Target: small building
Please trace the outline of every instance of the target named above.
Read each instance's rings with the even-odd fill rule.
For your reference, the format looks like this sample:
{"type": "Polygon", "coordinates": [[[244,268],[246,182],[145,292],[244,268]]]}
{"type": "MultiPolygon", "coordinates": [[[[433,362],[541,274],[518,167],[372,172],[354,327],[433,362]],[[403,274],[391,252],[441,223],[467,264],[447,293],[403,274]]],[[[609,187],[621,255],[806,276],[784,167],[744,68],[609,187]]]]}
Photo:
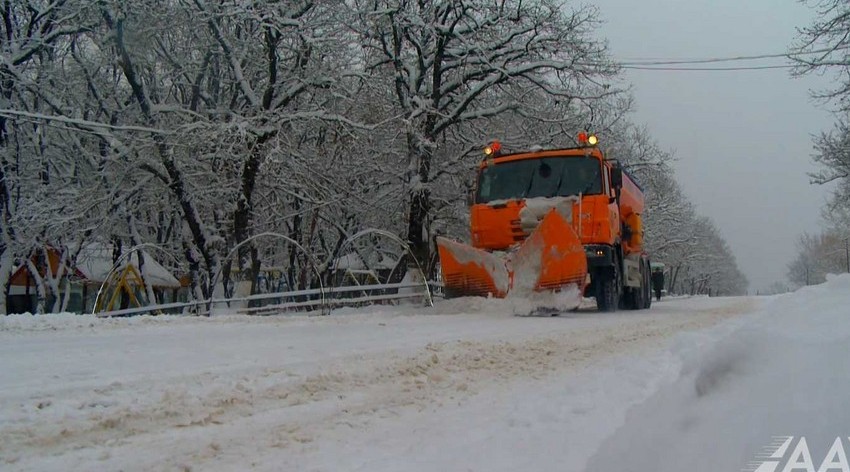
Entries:
{"type": "MultiPolygon", "coordinates": [[[[128,257],[113,271],[112,247],[102,244],[90,244],[82,249],[75,262],[66,266],[60,286],[60,296],[65,297],[64,289],[70,290],[67,312],[88,313],[93,310],[98,291],[105,280],[109,277],[108,288],[102,296],[101,309],[118,309],[140,304],[145,298],[144,282],[151,285],[156,299],[153,303],[167,303],[177,301],[185,301],[188,297],[188,291],[181,282],[146,251],[138,250],[128,257]],[[116,295],[118,289],[124,292],[116,295]],[[144,264],[140,264],[140,254],[144,264]]],[[[37,290],[35,278],[24,263],[14,271],[10,280],[10,287],[6,310],[10,313],[34,312],[37,302],[37,290]]],[[[61,253],[52,247],[47,250],[47,260],[51,276],[55,278],[59,272],[61,253]]],[[[50,310],[55,302],[55,294],[48,294],[45,309],[50,310]]],[[[39,273],[42,278],[47,274],[47,267],[39,267],[39,273]]],[[[34,255],[33,264],[37,265],[34,255]]]]}

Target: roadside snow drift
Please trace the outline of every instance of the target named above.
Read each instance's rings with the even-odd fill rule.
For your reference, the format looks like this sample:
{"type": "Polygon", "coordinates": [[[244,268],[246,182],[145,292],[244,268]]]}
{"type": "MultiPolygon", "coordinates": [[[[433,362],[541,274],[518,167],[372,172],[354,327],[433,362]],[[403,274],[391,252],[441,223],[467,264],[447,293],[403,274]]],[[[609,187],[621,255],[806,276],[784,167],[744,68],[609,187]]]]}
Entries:
{"type": "Polygon", "coordinates": [[[839,455],[849,451],[847,438],[850,434],[850,411],[847,401],[850,396],[850,275],[830,276],[827,283],[777,297],[758,315],[707,332],[680,336],[674,352],[683,359],[683,366],[677,379],[630,412],[625,425],[604,444],[590,463],[587,471],[721,471],[756,470],[765,457],[759,455],[767,450],[768,454],[776,450],[766,448],[778,437],[795,437],[787,451],[762,470],[849,471],[848,461],[839,455]],[[837,438],[843,438],[843,451],[826,454],[837,438]],[[799,440],[804,437],[808,448],[798,448],[799,440]]]}

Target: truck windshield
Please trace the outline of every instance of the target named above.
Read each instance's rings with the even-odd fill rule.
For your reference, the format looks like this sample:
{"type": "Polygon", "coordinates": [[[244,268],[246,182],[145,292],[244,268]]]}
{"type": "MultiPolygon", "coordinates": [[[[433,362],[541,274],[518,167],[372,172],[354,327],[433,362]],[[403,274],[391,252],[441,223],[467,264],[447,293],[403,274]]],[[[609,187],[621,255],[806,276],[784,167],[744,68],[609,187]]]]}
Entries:
{"type": "Polygon", "coordinates": [[[529,159],[507,162],[484,168],[479,175],[476,203],[484,203],[496,200],[521,199],[525,198],[567,196],[582,194],[598,194],[602,192],[601,164],[598,159],[590,157],[548,157],[537,159],[529,159]]]}

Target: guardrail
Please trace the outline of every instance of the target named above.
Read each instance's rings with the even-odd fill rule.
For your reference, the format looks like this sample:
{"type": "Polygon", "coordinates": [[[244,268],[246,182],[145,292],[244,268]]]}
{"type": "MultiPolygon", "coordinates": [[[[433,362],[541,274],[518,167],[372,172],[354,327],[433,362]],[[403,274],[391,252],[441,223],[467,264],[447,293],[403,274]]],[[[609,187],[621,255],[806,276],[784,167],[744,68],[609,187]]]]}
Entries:
{"type": "Polygon", "coordinates": [[[218,298],[186,302],[179,302],[116,310],[96,313],[97,317],[109,317],[128,316],[152,313],[161,314],[167,311],[182,310],[183,314],[208,316],[207,307],[212,307],[212,311],[228,310],[234,313],[254,315],[286,314],[292,314],[324,307],[334,308],[345,306],[358,306],[386,302],[393,302],[406,299],[422,299],[426,304],[430,303],[432,294],[440,295],[442,286],[439,282],[428,281],[428,293],[424,289],[424,283],[405,283],[361,285],[326,288],[322,299],[322,289],[313,289],[257,294],[242,297],[218,298]],[[229,308],[234,302],[266,301],[266,300],[280,300],[280,302],[255,307],[229,308]]]}

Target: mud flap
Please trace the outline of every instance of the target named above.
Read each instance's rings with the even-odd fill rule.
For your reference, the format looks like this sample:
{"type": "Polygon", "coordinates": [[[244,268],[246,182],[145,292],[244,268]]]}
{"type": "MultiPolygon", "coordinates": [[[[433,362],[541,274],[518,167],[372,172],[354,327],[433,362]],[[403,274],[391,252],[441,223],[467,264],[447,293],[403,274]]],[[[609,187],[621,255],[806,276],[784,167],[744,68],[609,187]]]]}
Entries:
{"type": "Polygon", "coordinates": [[[443,275],[443,282],[447,290],[457,295],[491,295],[495,297],[505,297],[510,292],[520,295],[534,291],[556,291],[568,285],[576,285],[580,291],[584,291],[587,275],[587,261],[584,249],[578,237],[569,224],[557,210],[551,209],[534,231],[513,254],[504,259],[486,251],[439,237],[437,241],[443,275]]]}

